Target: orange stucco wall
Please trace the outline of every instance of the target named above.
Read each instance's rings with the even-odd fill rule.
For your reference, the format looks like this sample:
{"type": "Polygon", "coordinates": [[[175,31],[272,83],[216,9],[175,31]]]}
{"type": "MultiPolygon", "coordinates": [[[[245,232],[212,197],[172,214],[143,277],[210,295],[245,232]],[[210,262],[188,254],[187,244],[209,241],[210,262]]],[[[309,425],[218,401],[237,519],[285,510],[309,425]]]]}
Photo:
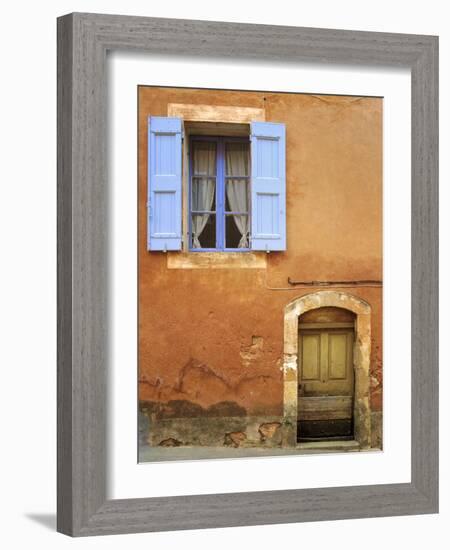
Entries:
{"type": "MultiPolygon", "coordinates": [[[[288,288],[287,278],[307,281],[382,280],[382,99],[276,93],[139,87],[139,396],[141,400],[163,402],[183,400],[207,407],[223,401],[236,403],[250,415],[264,414],[283,415],[283,378],[281,370],[283,349],[283,311],[286,304],[297,297],[312,292],[315,288],[288,288]],[[168,103],[207,104],[265,108],[266,120],[286,123],[287,149],[287,251],[269,253],[266,269],[167,269],[167,254],[146,251],[147,141],[147,116],[153,115],[167,116],[168,103]]],[[[344,289],[368,302],[372,308],[371,404],[374,411],[381,410],[382,316],[382,288],[358,286],[344,289]]]]}

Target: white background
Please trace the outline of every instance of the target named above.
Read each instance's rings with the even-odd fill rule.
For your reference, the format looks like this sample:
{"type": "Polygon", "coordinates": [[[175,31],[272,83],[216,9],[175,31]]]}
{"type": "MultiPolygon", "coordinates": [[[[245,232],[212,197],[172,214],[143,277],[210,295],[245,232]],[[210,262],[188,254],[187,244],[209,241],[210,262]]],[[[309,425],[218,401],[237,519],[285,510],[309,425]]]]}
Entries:
{"type": "MultiPolygon", "coordinates": [[[[55,17],[71,11],[83,11],[351,29],[440,35],[441,98],[448,98],[450,93],[450,30],[444,2],[341,1],[299,2],[280,0],[273,6],[250,0],[225,2],[167,1],[159,5],[142,1],[91,1],[18,2],[3,5],[1,42],[2,70],[0,133],[1,137],[1,171],[0,230],[2,255],[0,317],[1,321],[2,371],[1,400],[2,440],[1,489],[2,545],[8,548],[37,547],[55,548],[96,546],[102,548],[151,546],[155,548],[205,548],[256,545],[260,548],[271,548],[281,544],[312,545],[316,548],[389,548],[400,543],[408,548],[445,547],[448,542],[448,522],[450,518],[448,417],[450,406],[443,389],[441,401],[441,514],[437,516],[375,519],[292,525],[254,527],[71,540],[54,532],[55,496],[55,440],[56,249],[55,245],[56,227],[56,38],[55,17]]],[[[441,185],[441,219],[442,281],[449,279],[448,235],[450,231],[448,185],[441,185]]],[[[441,182],[449,182],[448,152],[450,144],[448,101],[443,101],[440,107],[441,127],[441,182]]],[[[448,364],[442,361],[441,388],[449,387],[448,364]]],[[[448,305],[449,290],[442,285],[440,299],[448,305]]],[[[441,333],[445,338],[448,331],[448,322],[443,317],[441,333]]]]}
{"type": "MultiPolygon", "coordinates": [[[[410,95],[411,79],[409,70],[341,66],[334,67],[312,64],[293,64],[241,62],[237,65],[233,60],[193,59],[181,60],[163,56],[148,56],[116,51],[108,59],[109,125],[121,131],[109,131],[109,170],[112,218],[109,230],[112,235],[110,246],[112,259],[109,271],[113,276],[110,296],[111,314],[111,368],[108,378],[111,382],[108,403],[110,443],[108,454],[112,459],[109,488],[110,498],[125,498],[290,489],[318,487],[410,482],[410,354],[411,342],[410,319],[410,272],[411,254],[410,209],[411,179],[410,126],[411,110],[410,95]],[[383,452],[374,452],[262,458],[136,464],[137,430],[136,424],[137,302],[129,297],[137,296],[137,184],[137,116],[136,85],[141,84],[269,90],[275,81],[278,90],[296,92],[352,94],[384,96],[383,103],[383,188],[384,239],[383,262],[383,301],[384,321],[383,354],[384,440],[383,452]],[[398,223],[400,210],[402,223],[398,223]]],[[[295,294],[285,294],[286,303],[295,298],[295,294]]]]}

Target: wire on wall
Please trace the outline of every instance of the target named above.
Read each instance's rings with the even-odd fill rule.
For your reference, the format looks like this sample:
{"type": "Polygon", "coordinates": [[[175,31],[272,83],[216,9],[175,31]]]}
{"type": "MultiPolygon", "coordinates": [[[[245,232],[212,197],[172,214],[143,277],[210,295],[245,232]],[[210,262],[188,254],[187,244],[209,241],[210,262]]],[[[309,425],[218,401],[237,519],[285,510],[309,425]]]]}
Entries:
{"type": "Polygon", "coordinates": [[[309,288],[314,287],[318,288],[329,287],[380,287],[384,286],[381,280],[362,280],[340,281],[297,281],[288,277],[287,281],[290,286],[288,287],[273,287],[268,285],[267,276],[267,271],[265,271],[265,285],[266,289],[275,291],[296,290],[299,288],[309,288]]]}

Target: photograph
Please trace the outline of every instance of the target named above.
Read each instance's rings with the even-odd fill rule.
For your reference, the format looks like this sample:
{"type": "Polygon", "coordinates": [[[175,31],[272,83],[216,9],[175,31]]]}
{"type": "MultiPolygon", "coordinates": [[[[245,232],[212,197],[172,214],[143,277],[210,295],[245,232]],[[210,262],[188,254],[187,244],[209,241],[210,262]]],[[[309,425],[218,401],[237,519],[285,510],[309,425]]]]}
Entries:
{"type": "Polygon", "coordinates": [[[271,550],[282,544],[323,549],[389,550],[397,540],[410,550],[441,549],[449,536],[450,508],[448,423],[450,400],[439,396],[450,384],[450,368],[438,366],[449,322],[445,313],[450,300],[450,214],[450,133],[447,129],[450,87],[450,28],[444,2],[402,4],[381,0],[363,10],[358,0],[262,4],[260,0],[228,2],[58,0],[52,3],[8,2],[3,9],[2,56],[2,207],[2,398],[2,538],[6,549],[84,550],[94,549],[209,550],[271,550]]]}
{"type": "Polygon", "coordinates": [[[140,85],[138,91],[138,392],[139,462],[372,451],[383,449],[383,97],[152,86],[140,85]]]}

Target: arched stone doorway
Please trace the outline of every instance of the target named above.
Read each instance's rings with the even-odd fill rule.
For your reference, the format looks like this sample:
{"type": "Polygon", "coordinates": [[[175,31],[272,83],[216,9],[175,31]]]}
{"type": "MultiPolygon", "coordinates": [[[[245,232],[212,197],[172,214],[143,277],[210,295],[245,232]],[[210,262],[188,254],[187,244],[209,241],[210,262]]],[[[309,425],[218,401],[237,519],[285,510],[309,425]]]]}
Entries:
{"type": "Polygon", "coordinates": [[[299,317],[306,312],[315,309],[325,307],[334,307],[349,310],[355,314],[354,373],[355,378],[353,415],[354,421],[354,437],[361,449],[369,448],[371,437],[371,417],[369,391],[369,380],[371,341],[371,309],[369,304],[363,300],[352,295],[341,291],[319,291],[296,298],[285,307],[284,320],[284,361],[283,365],[284,381],[284,446],[293,447],[297,445],[298,377],[298,370],[299,358],[298,341],[299,317]]]}

